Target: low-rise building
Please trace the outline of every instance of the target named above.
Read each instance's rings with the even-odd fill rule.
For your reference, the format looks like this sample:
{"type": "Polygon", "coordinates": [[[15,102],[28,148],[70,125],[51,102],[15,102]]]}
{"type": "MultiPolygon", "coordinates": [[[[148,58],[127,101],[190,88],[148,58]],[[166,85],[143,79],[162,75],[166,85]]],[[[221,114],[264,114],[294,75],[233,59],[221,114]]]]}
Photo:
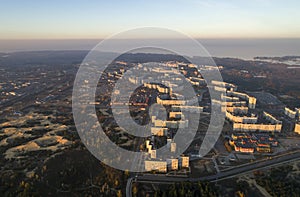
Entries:
{"type": "Polygon", "coordinates": [[[274,139],[274,138],[267,134],[258,134],[240,133],[235,133],[230,137],[233,138],[229,140],[230,145],[234,147],[235,151],[247,153],[252,153],[256,150],[258,152],[271,152],[271,148],[276,146],[278,145],[278,141],[274,139]]]}
{"type": "Polygon", "coordinates": [[[233,133],[231,136],[232,139],[235,140],[243,138],[251,138],[251,135],[247,133],[233,133]]]}
{"type": "Polygon", "coordinates": [[[237,143],[234,145],[235,151],[239,152],[248,153],[253,153],[255,149],[254,148],[252,144],[247,144],[237,143]]]}
{"type": "Polygon", "coordinates": [[[267,153],[271,152],[271,147],[269,146],[257,146],[256,149],[258,152],[269,152],[267,153]]]}

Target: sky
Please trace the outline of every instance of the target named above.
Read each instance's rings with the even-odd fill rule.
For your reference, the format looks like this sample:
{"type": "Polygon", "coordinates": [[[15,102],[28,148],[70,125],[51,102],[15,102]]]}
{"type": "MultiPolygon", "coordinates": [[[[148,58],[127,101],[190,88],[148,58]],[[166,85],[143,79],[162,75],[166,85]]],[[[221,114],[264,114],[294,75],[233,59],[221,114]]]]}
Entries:
{"type": "Polygon", "coordinates": [[[99,0],[53,0],[49,1],[33,0],[0,0],[0,40],[15,39],[102,39],[122,31],[134,28],[151,26],[156,27],[164,27],[176,30],[189,35],[194,38],[300,38],[300,0],[294,0],[191,0],[107,0],[103,1],[99,0]]]}

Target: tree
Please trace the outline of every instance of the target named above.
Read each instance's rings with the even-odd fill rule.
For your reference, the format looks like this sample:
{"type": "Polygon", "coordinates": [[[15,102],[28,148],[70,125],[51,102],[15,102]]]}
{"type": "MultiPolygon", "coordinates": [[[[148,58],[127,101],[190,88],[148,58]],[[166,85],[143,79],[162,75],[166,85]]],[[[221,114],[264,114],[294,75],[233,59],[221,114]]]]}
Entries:
{"type": "Polygon", "coordinates": [[[123,191],[119,190],[117,192],[117,197],[122,197],[122,192],[123,191]]]}
{"type": "Polygon", "coordinates": [[[165,191],[163,191],[162,196],[163,197],[167,197],[167,195],[165,191]]]}
{"type": "Polygon", "coordinates": [[[137,196],[137,194],[138,190],[136,185],[134,185],[132,189],[133,196],[137,196]]]}
{"type": "Polygon", "coordinates": [[[114,184],[116,187],[119,186],[119,181],[116,179],[114,183],[114,184]]]}

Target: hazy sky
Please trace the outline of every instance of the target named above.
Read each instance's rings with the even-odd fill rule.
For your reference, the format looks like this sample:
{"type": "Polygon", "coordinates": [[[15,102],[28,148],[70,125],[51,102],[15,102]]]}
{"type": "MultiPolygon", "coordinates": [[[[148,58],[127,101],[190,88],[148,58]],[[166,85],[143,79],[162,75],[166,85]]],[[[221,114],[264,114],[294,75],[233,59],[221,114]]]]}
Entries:
{"type": "Polygon", "coordinates": [[[195,38],[279,38],[300,38],[300,0],[202,0],[107,0],[103,1],[97,0],[53,0],[49,1],[35,0],[0,0],[0,39],[51,39],[104,38],[112,34],[129,29],[138,27],[149,26],[165,27],[183,32],[195,38]]]}

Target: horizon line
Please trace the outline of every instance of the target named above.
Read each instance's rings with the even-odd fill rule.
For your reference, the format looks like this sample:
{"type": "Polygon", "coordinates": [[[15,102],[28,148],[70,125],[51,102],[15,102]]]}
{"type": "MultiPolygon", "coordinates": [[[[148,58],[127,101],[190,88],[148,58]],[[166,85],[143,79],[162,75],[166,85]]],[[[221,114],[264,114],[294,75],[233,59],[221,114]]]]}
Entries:
{"type": "MultiPolygon", "coordinates": [[[[65,41],[72,40],[99,40],[112,39],[108,37],[105,38],[7,38],[9,39],[4,38],[0,38],[0,41],[45,41],[50,40],[48,41],[55,40],[67,40],[65,41]]],[[[225,39],[232,40],[237,40],[246,39],[244,40],[250,39],[248,40],[255,39],[300,39],[300,37],[195,37],[197,38],[191,37],[196,40],[200,39],[215,40],[227,40],[225,39]]],[[[117,38],[112,40],[138,40],[149,39],[158,40],[162,39],[169,40],[185,40],[181,38],[165,38],[161,37],[163,38],[117,38]]]]}

